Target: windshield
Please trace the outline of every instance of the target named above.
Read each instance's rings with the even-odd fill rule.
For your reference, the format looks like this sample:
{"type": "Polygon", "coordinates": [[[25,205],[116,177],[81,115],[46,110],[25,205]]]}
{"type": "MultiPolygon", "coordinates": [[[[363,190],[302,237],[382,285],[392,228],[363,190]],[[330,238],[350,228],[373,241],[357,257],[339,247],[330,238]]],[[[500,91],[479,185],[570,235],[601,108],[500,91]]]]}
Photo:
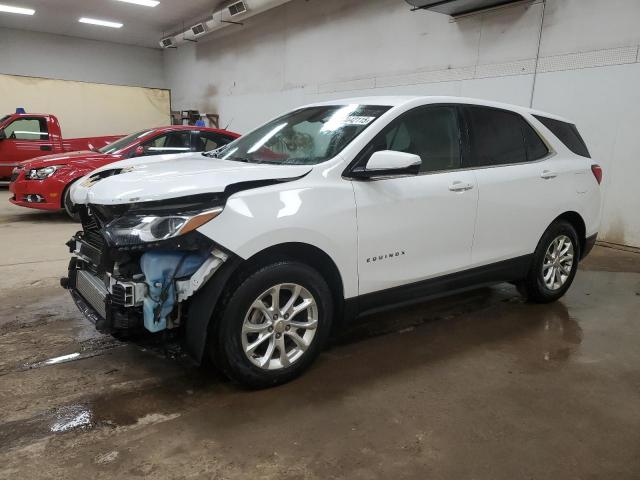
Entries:
{"type": "Polygon", "coordinates": [[[390,107],[352,104],[348,105],[318,106],[296,110],[266,124],[254,131],[217,150],[208,154],[222,159],[256,163],[290,164],[299,165],[314,165],[325,161],[335,156],[390,107]]]}
{"type": "Polygon", "coordinates": [[[149,135],[156,130],[145,130],[124,137],[103,147],[98,150],[100,153],[107,154],[111,154],[121,150],[128,147],[140,139],[149,135]]]}

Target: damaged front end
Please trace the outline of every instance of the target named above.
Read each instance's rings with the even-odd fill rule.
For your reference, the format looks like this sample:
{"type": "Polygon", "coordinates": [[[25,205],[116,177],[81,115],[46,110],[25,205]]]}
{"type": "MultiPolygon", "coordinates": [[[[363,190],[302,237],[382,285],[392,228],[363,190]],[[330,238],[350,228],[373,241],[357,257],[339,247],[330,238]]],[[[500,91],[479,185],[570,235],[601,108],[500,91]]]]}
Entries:
{"type": "MultiPolygon", "coordinates": [[[[67,244],[73,256],[69,266],[68,277],[61,280],[62,286],[69,289],[78,307],[96,326],[99,331],[107,333],[131,332],[144,329],[152,333],[181,328],[189,316],[191,299],[223,265],[235,256],[196,230],[199,226],[215,218],[223,210],[224,200],[220,195],[202,194],[178,199],[107,206],[90,204],[78,207],[83,227],[67,244]]],[[[195,356],[200,356],[203,345],[201,337],[207,332],[190,333],[198,338],[195,356]]]]}

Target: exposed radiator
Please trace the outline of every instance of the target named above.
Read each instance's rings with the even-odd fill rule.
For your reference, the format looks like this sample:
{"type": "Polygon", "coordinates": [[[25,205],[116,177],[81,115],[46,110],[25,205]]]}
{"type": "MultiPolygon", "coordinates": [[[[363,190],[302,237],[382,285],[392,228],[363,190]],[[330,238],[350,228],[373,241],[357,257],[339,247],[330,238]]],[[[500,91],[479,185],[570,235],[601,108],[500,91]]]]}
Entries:
{"type": "Polygon", "coordinates": [[[102,318],[106,318],[106,302],[105,302],[108,292],[101,279],[89,272],[84,270],[77,270],[76,288],[82,296],[99,314],[102,318]]]}

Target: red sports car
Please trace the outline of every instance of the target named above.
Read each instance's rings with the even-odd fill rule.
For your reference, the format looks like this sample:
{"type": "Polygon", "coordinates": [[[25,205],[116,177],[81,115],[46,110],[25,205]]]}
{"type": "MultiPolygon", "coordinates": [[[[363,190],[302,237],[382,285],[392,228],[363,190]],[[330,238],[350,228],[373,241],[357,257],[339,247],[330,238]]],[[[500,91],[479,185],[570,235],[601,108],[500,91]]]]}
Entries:
{"type": "Polygon", "coordinates": [[[84,151],[44,156],[22,162],[14,169],[9,188],[13,195],[10,199],[11,203],[21,206],[46,210],[56,210],[65,209],[71,218],[78,219],[68,196],[69,187],[73,182],[95,169],[106,164],[133,157],[165,154],[210,151],[230,142],[240,136],[236,133],[220,129],[189,126],[171,126],[144,130],[122,138],[95,151],[84,151]]]}

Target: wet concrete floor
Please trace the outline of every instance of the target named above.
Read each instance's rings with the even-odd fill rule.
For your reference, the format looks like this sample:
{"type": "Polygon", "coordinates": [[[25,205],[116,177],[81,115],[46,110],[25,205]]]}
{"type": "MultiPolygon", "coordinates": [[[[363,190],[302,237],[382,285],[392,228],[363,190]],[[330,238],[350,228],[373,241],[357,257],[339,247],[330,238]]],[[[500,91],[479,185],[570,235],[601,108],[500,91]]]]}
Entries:
{"type": "Polygon", "coordinates": [[[177,355],[166,357],[159,347],[127,344],[95,332],[76,310],[67,294],[56,285],[68,258],[63,244],[76,227],[61,215],[34,212],[7,205],[5,191],[0,191],[0,404],[0,478],[191,478],[222,479],[267,478],[290,479],[362,478],[471,479],[640,478],[640,255],[599,246],[581,267],[573,287],[562,300],[550,305],[524,304],[510,284],[486,288],[380,315],[344,333],[302,378],[290,384],[264,391],[246,392],[177,355]]]}

